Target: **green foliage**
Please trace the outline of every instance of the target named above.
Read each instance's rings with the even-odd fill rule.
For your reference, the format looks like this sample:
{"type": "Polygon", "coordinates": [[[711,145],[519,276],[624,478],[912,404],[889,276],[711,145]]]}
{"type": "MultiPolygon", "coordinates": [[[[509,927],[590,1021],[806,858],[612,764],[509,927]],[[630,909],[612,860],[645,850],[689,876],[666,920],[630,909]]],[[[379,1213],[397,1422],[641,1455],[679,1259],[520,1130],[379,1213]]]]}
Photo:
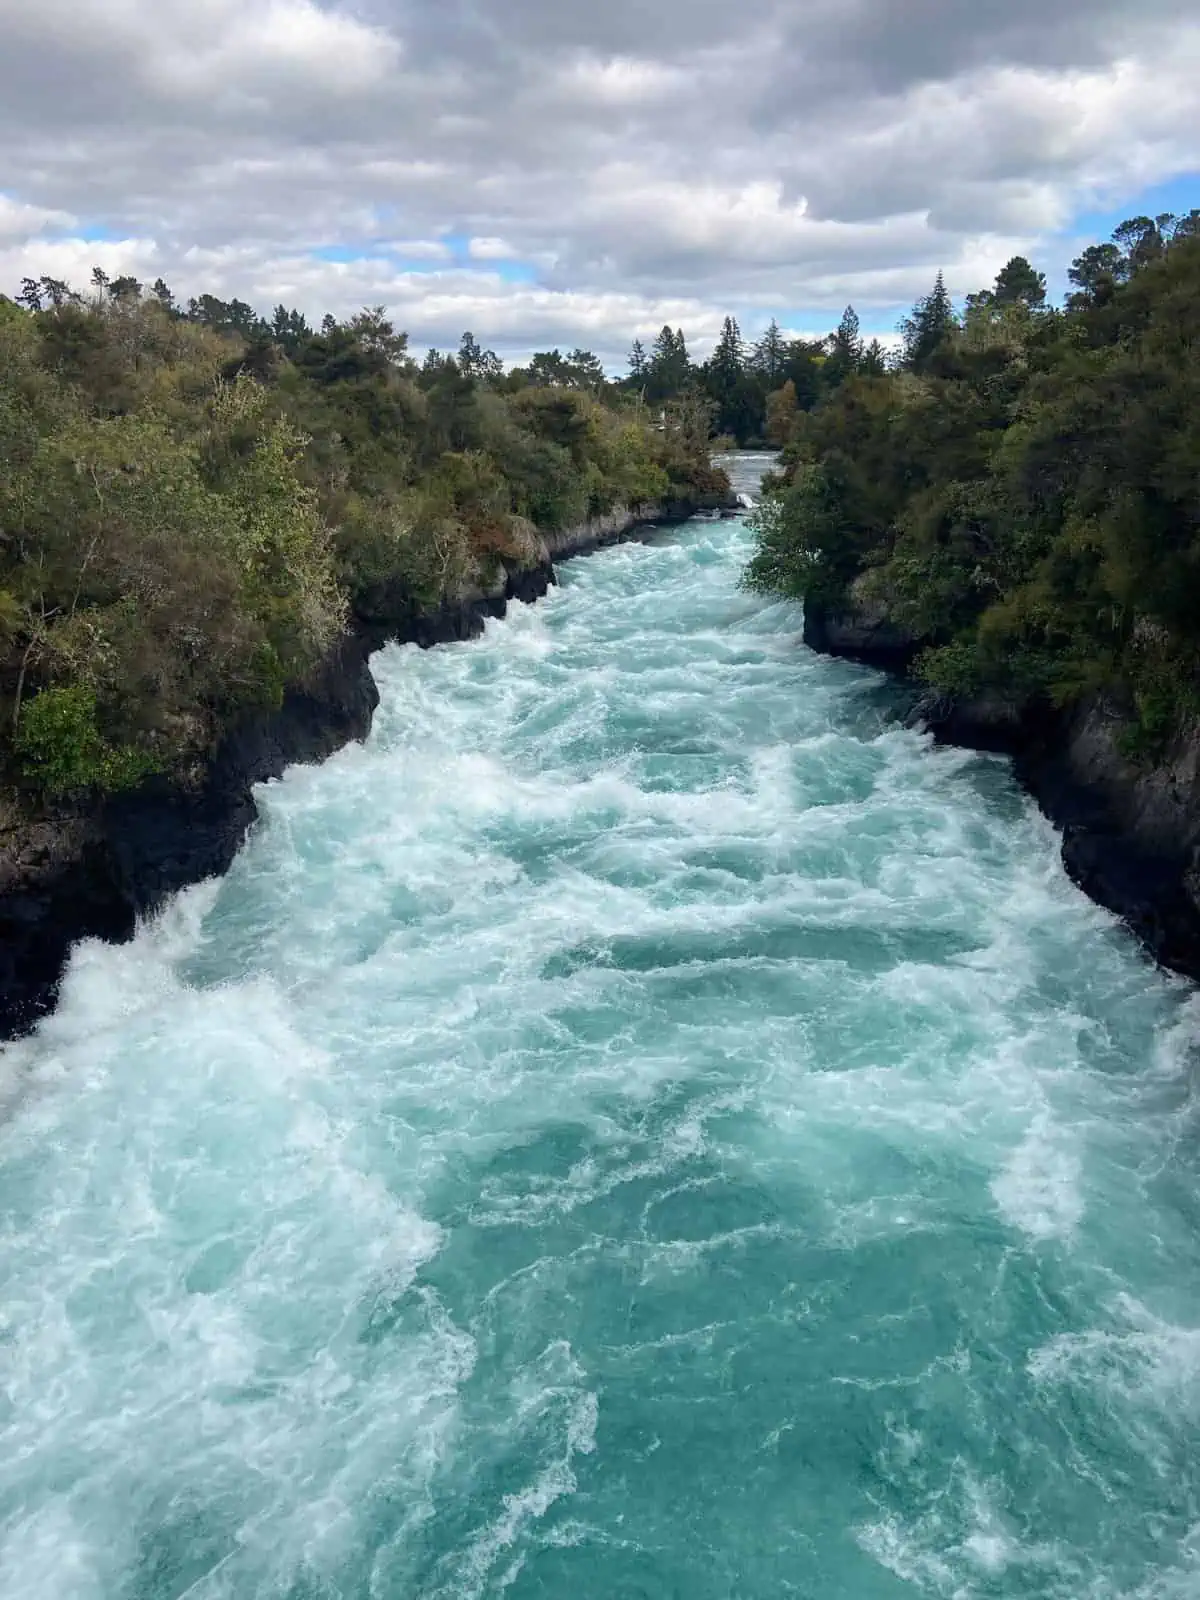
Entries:
{"type": "Polygon", "coordinates": [[[923,371],[927,369],[940,348],[949,338],[956,325],[955,312],[942,275],[939,271],[934,287],[928,295],[917,301],[910,316],[902,321],[900,328],[904,338],[904,363],[913,371],[923,371]]]}
{"type": "Polygon", "coordinates": [[[771,399],[787,386],[796,411],[807,411],[854,374],[882,375],[887,366],[878,340],[864,348],[853,308],[848,308],[838,329],[825,340],[787,339],[774,318],[754,345],[746,345],[735,317],[725,317],[711,357],[700,366],[692,362],[682,330],[663,326],[648,354],[641,341],[635,339],[629,357],[629,373],[621,385],[665,421],[674,409],[703,401],[711,408],[711,425],[717,436],[740,446],[762,447],[780,441],[779,403],[771,399]]]}
{"type": "Polygon", "coordinates": [[[668,401],[671,418],[655,427],[639,402],[610,386],[590,351],[544,352],[513,374],[467,333],[456,358],[433,353],[419,369],[381,306],[311,328],[302,314],[279,304],[267,321],[242,302],[202,295],[181,309],[169,287],[95,272],[86,296],[51,278],[26,280],[17,301],[0,299],[0,776],[54,793],[121,787],[150,771],[187,767],[246,705],[276,705],[315,668],[354,613],[376,621],[440,603],[544,556],[537,530],[557,530],[611,508],[679,497],[693,504],[716,503],[729,486],[708,461],[709,413],[701,403],[668,401]]]}
{"type": "Polygon", "coordinates": [[[928,647],[919,654],[914,665],[914,675],[932,688],[943,694],[951,696],[977,694],[983,685],[973,642],[967,638],[936,647],[928,647]]]}
{"type": "Polygon", "coordinates": [[[1037,271],[1024,256],[1014,256],[1001,270],[997,277],[993,293],[996,304],[1004,305],[1022,304],[1031,309],[1037,309],[1044,305],[1046,300],[1046,278],[1044,273],[1037,271]]]}
{"type": "Polygon", "coordinates": [[[780,594],[794,599],[810,595],[835,608],[844,598],[846,584],[854,569],[852,548],[839,519],[836,493],[823,466],[809,463],[798,468],[785,495],[765,498],[748,521],[759,543],[745,574],[745,585],[751,592],[780,594]]]}
{"type": "Polygon", "coordinates": [[[14,743],[25,776],[52,796],[92,787],[108,793],[130,788],[154,770],[154,760],[145,752],[129,746],[114,747],[103,738],[98,726],[95,694],[83,683],[45,690],[24,708],[14,743]]]}
{"type": "Polygon", "coordinates": [[[748,579],[759,587],[836,607],[865,575],[884,612],[926,646],[916,673],[944,693],[996,690],[1020,701],[1038,695],[1061,704],[1102,688],[1133,710],[1139,749],[1158,748],[1184,718],[1200,715],[1200,368],[1200,237],[1188,220],[1138,218],[1118,229],[1111,244],[1086,249],[1071,269],[1076,290],[1065,313],[1045,308],[1041,275],[1018,257],[956,317],[941,286],[913,309],[901,368],[881,376],[851,375],[814,408],[789,419],[784,473],[763,516],[748,579]]]}

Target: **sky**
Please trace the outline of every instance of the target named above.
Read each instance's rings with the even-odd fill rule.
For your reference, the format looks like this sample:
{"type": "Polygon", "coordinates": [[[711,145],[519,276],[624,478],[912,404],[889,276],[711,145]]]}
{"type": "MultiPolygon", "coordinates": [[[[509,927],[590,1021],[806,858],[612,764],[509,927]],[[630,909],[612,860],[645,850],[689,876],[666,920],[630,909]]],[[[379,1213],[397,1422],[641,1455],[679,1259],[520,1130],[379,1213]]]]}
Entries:
{"type": "Polygon", "coordinates": [[[956,297],[983,286],[1012,253],[1028,254],[1060,290],[1069,259],[1127,215],[1200,206],[1200,15],[1193,0],[767,0],[748,7],[698,0],[359,0],[0,0],[0,292],[16,293],[22,277],[49,274],[85,286],[92,267],[166,280],[179,295],[237,296],[268,312],[280,300],[316,318],[382,303],[416,349],[455,347],[464,328],[512,361],[540,348],[586,346],[619,371],[633,336],[648,342],[665,321],[684,327],[694,354],[705,355],[728,311],[754,336],[774,314],[791,330],[824,334],[852,302],[866,331],[886,333],[941,269],[956,297]]]}

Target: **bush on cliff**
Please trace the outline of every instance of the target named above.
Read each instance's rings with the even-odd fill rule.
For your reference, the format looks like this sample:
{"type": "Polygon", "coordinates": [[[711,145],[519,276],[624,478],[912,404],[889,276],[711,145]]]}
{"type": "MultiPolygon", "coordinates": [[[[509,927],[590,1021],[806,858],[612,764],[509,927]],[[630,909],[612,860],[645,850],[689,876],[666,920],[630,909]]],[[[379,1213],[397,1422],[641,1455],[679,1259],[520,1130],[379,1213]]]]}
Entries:
{"type": "Polygon", "coordinates": [[[708,466],[707,441],[674,425],[657,432],[634,400],[601,384],[548,386],[502,376],[493,356],[467,340],[458,359],[433,356],[420,369],[379,309],[311,330],[300,315],[280,307],[268,324],[240,303],[202,296],[183,314],[161,282],[152,290],[99,275],[87,300],[51,279],[25,283],[23,307],[0,298],[0,781],[54,792],[125,787],[149,770],[174,770],[206,751],[242,706],[278,704],[289,685],[302,684],[356,611],[368,616],[430,607],[538,559],[537,529],[556,530],[618,505],[679,498],[698,505],[721,499],[729,485],[708,466]]]}
{"type": "Polygon", "coordinates": [[[918,306],[905,358],[884,376],[853,375],[811,412],[791,417],[783,474],[760,521],[758,545],[746,578],[751,587],[810,598],[829,612],[848,607],[850,585],[865,583],[890,617],[926,646],[916,671],[943,692],[997,690],[1016,702],[1043,695],[1062,704],[1100,687],[1119,695],[1136,712],[1148,737],[1160,738],[1200,704],[1200,233],[1196,213],[1182,221],[1137,219],[1102,256],[1086,251],[1071,270],[1076,289],[1064,311],[1045,308],[1036,276],[1006,268],[993,288],[970,298],[963,316],[942,315],[936,340],[920,328],[918,306]]]}

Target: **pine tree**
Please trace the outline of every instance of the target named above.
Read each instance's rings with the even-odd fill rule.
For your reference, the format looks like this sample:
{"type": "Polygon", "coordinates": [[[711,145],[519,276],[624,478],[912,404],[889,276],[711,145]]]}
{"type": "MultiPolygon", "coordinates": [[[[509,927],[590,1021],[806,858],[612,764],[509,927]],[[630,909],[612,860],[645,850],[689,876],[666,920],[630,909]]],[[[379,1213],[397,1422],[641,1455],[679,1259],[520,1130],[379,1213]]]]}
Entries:
{"type": "Polygon", "coordinates": [[[503,370],[502,363],[494,351],[482,349],[472,332],[468,330],[462,335],[458,358],[458,367],[465,377],[480,381],[493,381],[501,375],[503,370]]]}
{"type": "Polygon", "coordinates": [[[830,355],[826,371],[837,381],[843,380],[858,370],[862,354],[862,344],[859,317],[851,304],[846,307],[838,327],[831,340],[830,355]]]}
{"type": "Polygon", "coordinates": [[[1165,213],[1153,219],[1141,216],[1124,221],[1113,232],[1112,238],[1125,253],[1128,274],[1131,275],[1162,255],[1166,247],[1164,233],[1176,219],[1172,214],[1165,213]]]}
{"type": "Polygon", "coordinates": [[[863,352],[859,365],[859,370],[864,376],[881,377],[885,375],[887,370],[886,354],[878,338],[873,338],[870,344],[863,352]]]}
{"type": "Polygon", "coordinates": [[[672,330],[669,325],[664,325],[654,342],[645,375],[647,397],[655,402],[676,397],[685,389],[691,376],[691,364],[682,330],[672,330]]]}
{"type": "Polygon", "coordinates": [[[1043,306],[1046,299],[1046,274],[1037,271],[1024,256],[1015,256],[1006,263],[997,276],[991,296],[991,303],[1001,305],[1023,302],[1032,309],[1043,306]]]}
{"type": "Polygon", "coordinates": [[[746,380],[745,350],[737,321],[727,315],[712,355],[704,370],[704,386],[715,405],[715,425],[719,433],[732,435],[743,442],[754,431],[751,413],[755,410],[746,380]]]}
{"type": "Polygon", "coordinates": [[[629,381],[636,385],[641,385],[646,377],[648,361],[644,347],[640,339],[634,338],[629,357],[629,381]]]}
{"type": "Polygon", "coordinates": [[[774,388],[782,381],[787,361],[787,344],[776,319],[772,318],[768,328],[754,346],[750,358],[750,366],[762,376],[770,388],[774,388]]]}
{"type": "Polygon", "coordinates": [[[40,280],[41,289],[51,306],[57,309],[69,304],[82,304],[80,295],[73,291],[65,281],[43,275],[40,280]]]}
{"type": "Polygon", "coordinates": [[[1128,274],[1127,263],[1120,250],[1113,242],[1088,246],[1073,262],[1068,270],[1068,278],[1079,292],[1070,299],[1077,304],[1098,304],[1110,298],[1117,284],[1123,282],[1128,274]]]}
{"type": "Polygon", "coordinates": [[[934,287],[930,294],[917,301],[910,316],[901,321],[900,330],[904,337],[904,364],[912,370],[919,371],[926,367],[930,359],[957,324],[952,302],[944,282],[944,275],[939,271],[934,287]]]}
{"type": "Polygon", "coordinates": [[[709,371],[719,385],[729,388],[739,383],[744,373],[745,363],[744,346],[737,321],[727,315],[724,320],[722,330],[709,363],[709,371]]]}
{"type": "Polygon", "coordinates": [[[567,360],[567,381],[571,386],[582,389],[599,390],[604,386],[606,379],[603,363],[592,351],[579,347],[575,347],[567,360]]]}

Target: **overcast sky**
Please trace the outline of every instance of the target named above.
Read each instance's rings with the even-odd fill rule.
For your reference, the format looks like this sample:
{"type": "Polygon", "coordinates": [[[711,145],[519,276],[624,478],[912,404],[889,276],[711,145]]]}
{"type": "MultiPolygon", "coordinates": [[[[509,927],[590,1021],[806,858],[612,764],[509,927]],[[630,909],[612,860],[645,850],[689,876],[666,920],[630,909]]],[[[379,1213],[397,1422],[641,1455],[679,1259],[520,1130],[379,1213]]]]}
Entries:
{"type": "Polygon", "coordinates": [[[868,329],[887,330],[941,268],[956,295],[981,286],[1014,251],[1027,252],[1058,281],[1079,240],[1131,211],[1200,205],[1200,17],[1194,0],[768,0],[377,0],[352,6],[283,0],[0,0],[0,290],[15,293],[22,276],[49,273],[84,285],[93,263],[150,280],[161,274],[183,297],[205,289],[268,309],[281,300],[314,316],[384,302],[418,347],[455,344],[465,327],[508,356],[582,342],[619,367],[632,335],[679,323],[702,354],[728,309],[753,333],[775,312],[787,327],[825,332],[852,301],[868,329]]]}

